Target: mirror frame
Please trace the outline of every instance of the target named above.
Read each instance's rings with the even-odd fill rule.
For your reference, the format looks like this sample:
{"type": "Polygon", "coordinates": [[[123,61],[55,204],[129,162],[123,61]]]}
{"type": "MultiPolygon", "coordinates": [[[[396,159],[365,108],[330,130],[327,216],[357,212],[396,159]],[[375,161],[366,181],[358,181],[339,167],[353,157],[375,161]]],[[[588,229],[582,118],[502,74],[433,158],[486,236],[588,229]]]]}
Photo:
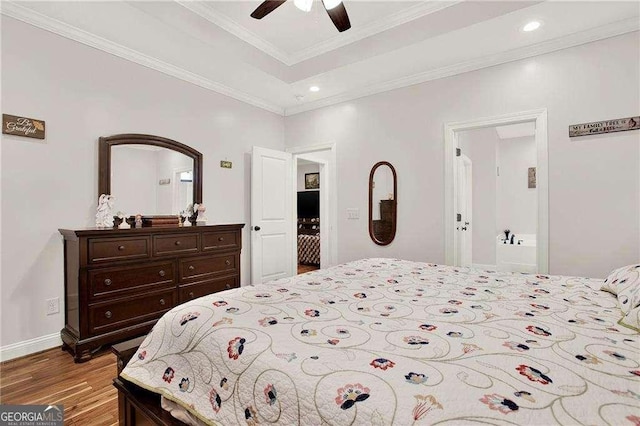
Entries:
{"type": "Polygon", "coordinates": [[[397,221],[397,176],[395,168],[388,161],[382,161],[377,163],[372,167],[369,178],[369,234],[374,243],[383,246],[389,245],[395,238],[397,221]],[[382,241],[375,236],[373,226],[373,189],[374,175],[376,170],[380,167],[385,165],[389,167],[392,173],[393,179],[394,207],[392,213],[392,225],[390,238],[388,240],[382,241]]]}
{"type": "Polygon", "coordinates": [[[99,165],[98,188],[98,197],[102,194],[111,194],[111,147],[121,145],[149,145],[169,149],[185,155],[193,160],[193,203],[202,204],[202,185],[203,157],[200,152],[186,145],[176,141],[158,136],[142,134],[120,134],[116,135],[99,138],[99,165]]]}

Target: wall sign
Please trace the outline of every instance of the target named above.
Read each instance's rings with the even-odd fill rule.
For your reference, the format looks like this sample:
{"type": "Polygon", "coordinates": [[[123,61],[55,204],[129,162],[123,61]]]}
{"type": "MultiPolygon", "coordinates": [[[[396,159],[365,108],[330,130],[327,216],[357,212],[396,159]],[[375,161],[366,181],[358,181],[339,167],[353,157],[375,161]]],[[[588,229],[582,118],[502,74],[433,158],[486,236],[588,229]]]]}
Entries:
{"type": "Polygon", "coordinates": [[[608,120],[597,122],[586,123],[569,126],[569,137],[573,137],[616,132],[640,129],[640,116],[636,116],[634,117],[608,120]]]}
{"type": "Polygon", "coordinates": [[[7,114],[3,114],[2,134],[6,134],[26,137],[40,139],[45,139],[45,122],[42,120],[38,120],[30,118],[11,115],[7,114]]]}

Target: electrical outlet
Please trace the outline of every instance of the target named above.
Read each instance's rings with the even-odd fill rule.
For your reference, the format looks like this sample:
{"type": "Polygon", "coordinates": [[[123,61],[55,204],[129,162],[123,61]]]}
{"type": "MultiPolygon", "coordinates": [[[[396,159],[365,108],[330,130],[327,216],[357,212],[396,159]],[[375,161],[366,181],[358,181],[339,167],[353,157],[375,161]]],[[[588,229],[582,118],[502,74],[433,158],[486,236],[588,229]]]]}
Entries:
{"type": "Polygon", "coordinates": [[[57,296],[56,298],[48,299],[46,301],[46,314],[49,315],[55,314],[59,313],[59,299],[57,296]]]}
{"type": "Polygon", "coordinates": [[[347,218],[350,219],[359,219],[359,209],[355,208],[348,208],[347,211],[347,218]]]}

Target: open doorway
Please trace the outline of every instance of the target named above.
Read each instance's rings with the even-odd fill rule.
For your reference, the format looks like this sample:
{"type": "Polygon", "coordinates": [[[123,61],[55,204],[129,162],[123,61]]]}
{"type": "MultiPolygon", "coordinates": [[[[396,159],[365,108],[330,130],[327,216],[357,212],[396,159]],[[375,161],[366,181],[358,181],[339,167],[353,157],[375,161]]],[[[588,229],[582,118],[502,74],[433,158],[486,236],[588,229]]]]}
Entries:
{"type": "Polygon", "coordinates": [[[326,268],[337,264],[337,237],[336,214],[337,198],[335,165],[336,161],[336,150],[335,143],[309,146],[288,148],[286,152],[254,146],[252,151],[251,170],[251,283],[260,283],[275,279],[296,275],[298,262],[297,243],[298,226],[297,199],[297,161],[302,160],[319,164],[319,184],[320,188],[319,217],[320,251],[320,268],[326,268]]]}
{"type": "Polygon", "coordinates": [[[538,110],[464,122],[446,124],[445,129],[446,154],[445,163],[445,227],[447,264],[513,272],[548,273],[548,196],[546,110],[538,110]]]}
{"type": "Polygon", "coordinates": [[[323,164],[316,161],[298,158],[296,162],[297,170],[297,190],[296,194],[297,210],[297,257],[298,261],[297,270],[298,274],[309,272],[320,268],[321,258],[321,222],[320,218],[321,204],[321,193],[323,189],[321,185],[321,175],[324,171],[323,164]]]}
{"type": "Polygon", "coordinates": [[[512,124],[460,131],[458,135],[460,154],[457,158],[458,168],[458,204],[461,220],[456,226],[460,266],[472,266],[477,268],[507,272],[521,272],[532,273],[537,271],[536,246],[537,207],[535,126],[534,121],[516,124],[512,124]]]}

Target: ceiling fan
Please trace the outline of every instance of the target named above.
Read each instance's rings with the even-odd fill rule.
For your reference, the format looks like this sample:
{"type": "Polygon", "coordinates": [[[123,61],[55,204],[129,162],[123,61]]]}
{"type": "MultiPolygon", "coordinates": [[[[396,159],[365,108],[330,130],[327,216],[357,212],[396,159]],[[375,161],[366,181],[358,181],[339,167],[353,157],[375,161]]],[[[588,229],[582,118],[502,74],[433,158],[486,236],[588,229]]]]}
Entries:
{"type": "MultiPolygon", "coordinates": [[[[351,26],[347,12],[341,0],[322,0],[323,5],[329,16],[339,32],[347,31],[351,26]]],[[[287,1],[288,0],[267,0],[262,3],[252,12],[250,16],[256,19],[261,19],[270,13],[287,1]]],[[[314,0],[294,0],[294,4],[300,9],[306,12],[310,10],[314,0]]]]}

